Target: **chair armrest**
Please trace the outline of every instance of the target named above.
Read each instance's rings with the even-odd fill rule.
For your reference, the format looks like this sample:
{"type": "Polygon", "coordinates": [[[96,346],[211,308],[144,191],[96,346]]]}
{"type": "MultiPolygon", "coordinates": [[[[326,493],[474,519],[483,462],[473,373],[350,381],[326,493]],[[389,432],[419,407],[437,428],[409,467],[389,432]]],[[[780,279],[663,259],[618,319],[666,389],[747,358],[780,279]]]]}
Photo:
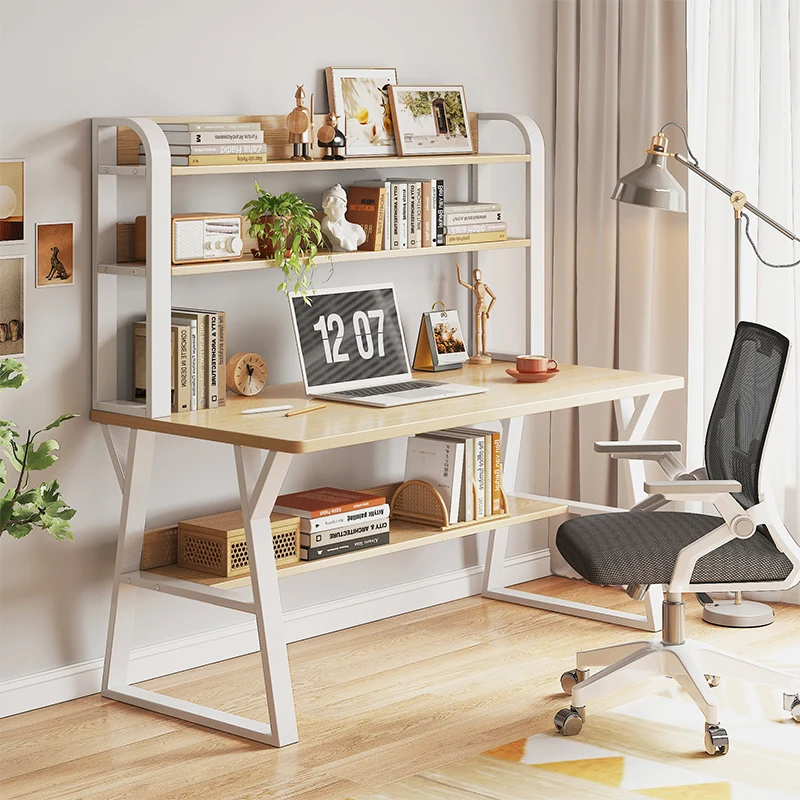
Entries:
{"type": "Polygon", "coordinates": [[[733,494],[742,492],[742,486],[738,481],[728,480],[679,480],[675,481],[646,481],[643,488],[647,494],[660,494],[667,498],[680,500],[684,499],[705,500],[710,501],[722,494],[733,494]]]}
{"type": "Polygon", "coordinates": [[[651,441],[596,441],[594,447],[596,452],[600,453],[617,454],[630,454],[634,456],[645,454],[653,454],[655,455],[670,452],[681,452],[682,446],[680,442],[672,440],[655,440],[651,441]]]}

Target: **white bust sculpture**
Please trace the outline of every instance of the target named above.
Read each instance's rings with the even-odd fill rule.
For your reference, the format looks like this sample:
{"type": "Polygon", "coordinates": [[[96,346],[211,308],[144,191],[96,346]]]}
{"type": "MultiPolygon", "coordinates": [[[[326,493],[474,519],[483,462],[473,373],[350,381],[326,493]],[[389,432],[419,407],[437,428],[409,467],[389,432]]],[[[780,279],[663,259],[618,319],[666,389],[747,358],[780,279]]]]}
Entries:
{"type": "Polygon", "coordinates": [[[362,226],[345,220],[345,213],[347,209],[347,194],[341,185],[337,184],[325,191],[322,200],[322,209],[325,215],[321,223],[321,229],[334,251],[354,251],[366,241],[366,234],[362,226]]]}

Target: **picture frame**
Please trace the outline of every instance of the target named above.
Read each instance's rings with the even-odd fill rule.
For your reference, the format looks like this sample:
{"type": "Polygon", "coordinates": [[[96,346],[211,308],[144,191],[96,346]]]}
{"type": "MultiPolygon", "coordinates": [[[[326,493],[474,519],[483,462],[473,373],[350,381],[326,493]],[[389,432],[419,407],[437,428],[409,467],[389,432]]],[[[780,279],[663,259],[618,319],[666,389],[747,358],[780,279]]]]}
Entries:
{"type": "Polygon", "coordinates": [[[22,255],[0,256],[0,358],[12,357],[16,358],[25,356],[25,265],[26,257],[22,255]]]}
{"type": "Polygon", "coordinates": [[[0,159],[0,245],[16,245],[25,244],[25,159],[0,159]]]}
{"type": "Polygon", "coordinates": [[[398,152],[401,156],[418,155],[469,154],[473,152],[473,143],[465,94],[463,86],[409,86],[391,85],[388,89],[398,152]]]}
{"type": "Polygon", "coordinates": [[[36,288],[43,288],[74,285],[74,222],[67,222],[36,223],[36,277],[35,284],[36,288]]]}
{"type": "Polygon", "coordinates": [[[330,112],[339,117],[338,127],[344,132],[346,140],[345,151],[346,156],[376,157],[397,155],[389,97],[383,90],[384,86],[397,84],[397,70],[393,68],[373,68],[329,67],[325,69],[330,112]]]}

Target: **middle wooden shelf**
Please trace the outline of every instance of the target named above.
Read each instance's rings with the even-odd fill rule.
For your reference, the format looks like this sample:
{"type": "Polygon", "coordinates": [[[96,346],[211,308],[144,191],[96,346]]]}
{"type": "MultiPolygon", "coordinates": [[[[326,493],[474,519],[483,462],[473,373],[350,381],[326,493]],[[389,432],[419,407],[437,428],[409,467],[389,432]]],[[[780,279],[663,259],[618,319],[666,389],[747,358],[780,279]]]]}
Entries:
{"type": "MultiPolygon", "coordinates": [[[[329,264],[370,261],[374,260],[443,255],[481,251],[525,248],[531,246],[531,240],[526,238],[510,238],[505,241],[441,246],[437,247],[390,250],[342,252],[323,252],[317,258],[317,266],[323,268],[329,264]]],[[[259,270],[275,268],[275,261],[246,256],[240,259],[224,262],[202,263],[172,266],[172,277],[259,270]]],[[[125,262],[113,264],[98,264],[99,273],[141,277],[145,277],[147,273],[147,265],[143,262],[125,262]]]]}

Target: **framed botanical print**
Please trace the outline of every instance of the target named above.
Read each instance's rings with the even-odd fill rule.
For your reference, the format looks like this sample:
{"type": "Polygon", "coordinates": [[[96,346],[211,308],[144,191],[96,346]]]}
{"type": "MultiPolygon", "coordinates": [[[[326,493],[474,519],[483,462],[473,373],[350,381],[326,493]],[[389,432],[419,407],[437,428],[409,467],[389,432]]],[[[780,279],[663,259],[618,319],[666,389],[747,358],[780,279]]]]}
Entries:
{"type": "Polygon", "coordinates": [[[24,355],[24,322],[25,288],[24,284],[25,270],[25,258],[21,256],[0,256],[0,358],[8,356],[20,357],[24,355]]]}
{"type": "Polygon", "coordinates": [[[388,88],[398,151],[402,155],[449,154],[471,153],[473,149],[472,137],[463,86],[401,86],[393,85],[388,88]]]}
{"type": "Polygon", "coordinates": [[[346,136],[345,152],[349,156],[389,156],[397,153],[388,91],[388,87],[397,83],[397,71],[392,68],[348,68],[330,67],[325,69],[330,111],[339,117],[339,126],[346,136]]]}

